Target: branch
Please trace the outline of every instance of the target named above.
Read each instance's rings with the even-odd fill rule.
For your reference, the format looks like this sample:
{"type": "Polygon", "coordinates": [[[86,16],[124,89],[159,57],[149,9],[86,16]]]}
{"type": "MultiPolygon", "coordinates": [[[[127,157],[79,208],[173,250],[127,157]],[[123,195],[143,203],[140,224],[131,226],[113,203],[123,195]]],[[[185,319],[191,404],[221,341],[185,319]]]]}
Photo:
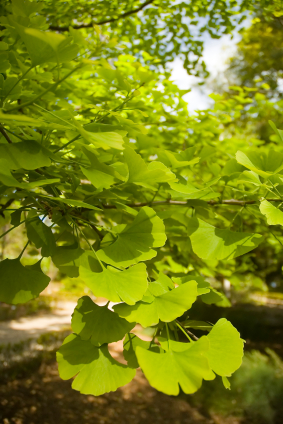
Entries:
{"type": "Polygon", "coordinates": [[[0,123],[0,131],[1,133],[5,138],[8,142],[8,143],[12,144],[13,143],[12,141],[4,129],[4,128],[0,123]]]}
{"type": "MultiPolygon", "coordinates": [[[[148,0],[136,9],[126,12],[120,15],[116,18],[107,19],[102,21],[96,22],[92,22],[88,24],[76,25],[73,26],[74,29],[90,28],[94,25],[102,25],[108,23],[114,22],[121,19],[125,18],[130,15],[135,14],[142,10],[147,6],[155,1],[156,0],[148,0]]],[[[52,26],[48,27],[52,30],[61,32],[64,31],[68,31],[69,27],[52,26]]]]}
{"type": "MultiPolygon", "coordinates": [[[[154,205],[164,205],[166,204],[180,206],[190,206],[189,201],[180,201],[168,200],[163,200],[165,201],[142,202],[140,203],[126,204],[126,206],[134,208],[137,207],[149,206],[154,205]]],[[[245,200],[225,199],[227,200],[218,201],[212,200],[205,202],[209,205],[222,205],[243,206],[248,205],[255,204],[259,201],[255,200],[251,200],[243,201],[245,200]]],[[[102,204],[103,208],[106,209],[116,209],[116,205],[110,205],[102,204]]],[[[275,199],[269,198],[271,199],[264,199],[270,202],[282,202],[283,200],[279,198],[273,198],[275,199]]]]}
{"type": "Polygon", "coordinates": [[[0,210],[0,214],[3,218],[4,216],[4,211],[13,203],[15,199],[11,198],[13,199],[9,199],[4,205],[3,204],[0,210]]]}

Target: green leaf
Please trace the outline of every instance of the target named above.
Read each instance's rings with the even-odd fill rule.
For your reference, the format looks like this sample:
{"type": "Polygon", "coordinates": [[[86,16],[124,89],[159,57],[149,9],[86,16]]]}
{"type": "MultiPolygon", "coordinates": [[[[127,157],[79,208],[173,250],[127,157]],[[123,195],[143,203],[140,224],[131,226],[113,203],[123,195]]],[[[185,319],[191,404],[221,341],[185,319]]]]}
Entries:
{"type": "Polygon", "coordinates": [[[143,371],[151,386],[164,393],[170,395],[179,395],[179,385],[185,394],[190,394],[195,392],[201,387],[203,379],[208,380],[214,379],[214,375],[209,367],[205,354],[209,348],[209,342],[202,338],[196,342],[187,344],[187,349],[182,351],[177,352],[171,349],[164,353],[157,353],[151,352],[140,347],[137,347],[136,352],[139,364],[143,371]]]}
{"type": "Polygon", "coordinates": [[[71,45],[72,37],[67,38],[60,34],[52,32],[46,32],[38,30],[39,29],[25,27],[10,19],[11,23],[16,29],[25,44],[32,61],[32,65],[34,66],[49,62],[55,62],[57,63],[68,62],[75,58],[79,51],[79,47],[75,44],[71,45]]]}
{"type": "Polygon", "coordinates": [[[171,182],[169,183],[172,190],[168,190],[172,197],[174,198],[195,199],[199,199],[208,200],[216,198],[220,196],[220,193],[213,192],[212,190],[206,187],[203,188],[205,189],[198,189],[188,182],[183,182],[178,181],[180,182],[171,182]]]}
{"type": "Polygon", "coordinates": [[[57,246],[53,255],[52,256],[52,260],[54,264],[62,273],[66,274],[70,277],[79,277],[79,267],[81,263],[81,258],[84,252],[84,250],[80,248],[76,242],[74,244],[66,246],[57,246]]]}
{"type": "Polygon", "coordinates": [[[144,327],[151,326],[157,324],[160,320],[166,322],[170,322],[180,316],[186,311],[191,308],[192,304],[195,302],[197,295],[197,282],[190,282],[172,290],[162,295],[156,297],[152,296],[153,301],[149,302],[142,301],[138,302],[133,306],[122,304],[115,305],[113,310],[130,322],[138,322],[144,327]]]}
{"type": "Polygon", "coordinates": [[[256,233],[234,232],[227,229],[219,229],[197,218],[191,218],[188,223],[188,232],[192,245],[193,250],[200,258],[212,260],[215,259],[219,260],[226,259],[231,259],[244,254],[256,248],[262,240],[262,236],[256,233]]]}
{"type": "Polygon", "coordinates": [[[160,348],[158,346],[154,345],[151,346],[151,342],[149,341],[145,341],[141,339],[132,333],[128,333],[125,338],[124,341],[123,345],[124,349],[123,351],[123,355],[128,364],[129,367],[134,368],[138,368],[139,366],[136,355],[136,348],[139,346],[147,350],[156,351],[160,352],[160,348]]]}
{"type": "Polygon", "coordinates": [[[38,296],[47,286],[50,280],[51,279],[40,271],[40,263],[36,264],[32,267],[24,267],[21,263],[19,258],[15,259],[6,259],[0,263],[0,273],[1,277],[0,288],[0,301],[11,304],[25,303],[30,300],[38,296]]]}
{"type": "Polygon", "coordinates": [[[195,275],[187,275],[183,277],[175,277],[171,279],[177,284],[180,285],[180,284],[184,284],[190,281],[194,281],[197,282],[197,293],[198,295],[202,295],[210,292],[211,288],[210,284],[208,282],[207,283],[203,277],[195,275]]]}
{"type": "Polygon", "coordinates": [[[94,186],[98,189],[109,188],[115,183],[124,178],[118,174],[113,167],[104,164],[99,161],[94,153],[91,152],[86,149],[82,149],[88,158],[90,162],[91,166],[88,168],[80,167],[83,173],[94,186]]]}
{"type": "Polygon", "coordinates": [[[17,16],[23,16],[27,17],[33,14],[33,13],[40,12],[43,7],[43,2],[37,3],[39,2],[32,2],[28,0],[12,0],[12,6],[13,14],[17,16]]]}
{"type": "Polygon", "coordinates": [[[142,186],[151,188],[154,184],[164,182],[175,180],[175,176],[163,163],[154,161],[151,162],[147,165],[140,155],[135,152],[134,150],[129,147],[126,147],[124,153],[124,158],[129,170],[128,182],[137,184],[142,186]]]}
{"type": "Polygon", "coordinates": [[[125,335],[125,334],[132,330],[135,324],[130,324],[125,319],[121,318],[115,313],[109,310],[107,306],[98,306],[87,296],[80,298],[72,316],[72,328],[73,332],[80,336],[81,340],[89,340],[94,344],[112,343],[121,340],[125,335]]]}
{"type": "Polygon", "coordinates": [[[221,376],[229,376],[239,368],[242,362],[244,342],[240,337],[240,334],[232,324],[224,318],[222,318],[214,325],[207,337],[209,339],[210,345],[208,352],[206,353],[211,369],[217,374],[221,376]]]}
{"type": "Polygon", "coordinates": [[[155,296],[159,296],[168,292],[173,289],[174,289],[174,285],[171,279],[167,276],[161,272],[160,272],[156,281],[153,281],[149,284],[148,291],[151,295],[155,296]]]}
{"type": "Polygon", "coordinates": [[[237,162],[259,175],[265,178],[267,178],[279,172],[283,169],[283,153],[275,151],[270,149],[268,152],[263,152],[253,151],[246,153],[239,151],[236,154],[237,162]]]}
{"type": "Polygon", "coordinates": [[[277,128],[275,124],[270,120],[268,122],[271,127],[278,136],[281,141],[283,141],[283,131],[278,129],[277,128]]]}
{"type": "Polygon", "coordinates": [[[35,141],[24,141],[19,143],[7,144],[0,144],[0,158],[5,160],[9,169],[16,170],[22,168],[28,170],[32,170],[46,166],[51,166],[51,161],[48,154],[48,150],[43,147],[35,141]]]}
{"type": "Polygon", "coordinates": [[[112,148],[118,150],[124,150],[124,142],[123,138],[120,133],[114,132],[95,132],[90,131],[91,126],[86,128],[88,129],[84,129],[78,122],[74,120],[74,123],[82,137],[97,148],[101,147],[103,149],[107,150],[112,148]]]}
{"type": "Polygon", "coordinates": [[[279,209],[274,206],[269,202],[265,200],[261,202],[260,206],[260,210],[262,214],[266,216],[268,225],[283,225],[283,212],[279,209]]]}
{"type": "Polygon", "coordinates": [[[63,344],[57,353],[57,360],[60,377],[64,380],[70,379],[78,373],[72,384],[72,388],[79,391],[83,394],[88,394],[98,396],[115,390],[131,381],[135,375],[136,371],[114,360],[109,353],[107,345],[103,345],[99,347],[94,346],[90,341],[84,341],[78,336],[71,334],[65,339],[63,344]]]}
{"type": "Polygon", "coordinates": [[[82,278],[85,283],[97,297],[104,297],[114,302],[124,301],[128,304],[132,305],[142,298],[147,288],[147,273],[145,264],[138,264],[129,268],[124,271],[120,271],[110,266],[101,268],[101,267],[95,257],[89,256],[88,259],[88,263],[82,264],[79,270],[80,277],[82,278]],[[97,272],[100,268],[101,272],[97,272]]]}
{"type": "Polygon", "coordinates": [[[208,293],[201,296],[201,299],[204,303],[209,304],[216,304],[223,301],[224,297],[224,295],[223,295],[216,290],[214,289],[210,289],[212,290],[208,293]]]}
{"type": "Polygon", "coordinates": [[[42,248],[41,255],[44,257],[52,256],[55,250],[56,246],[55,239],[53,234],[51,228],[45,225],[35,212],[29,212],[28,216],[28,220],[26,222],[27,236],[30,241],[35,244],[36,248],[42,248]]]}
{"type": "Polygon", "coordinates": [[[102,261],[117,267],[118,266],[127,267],[138,262],[148,260],[156,256],[156,251],[151,248],[164,246],[166,239],[165,230],[163,222],[156,214],[154,210],[148,207],[142,207],[132,223],[127,226],[120,232],[116,234],[117,238],[113,243],[103,248],[97,252],[98,258],[102,261]]]}

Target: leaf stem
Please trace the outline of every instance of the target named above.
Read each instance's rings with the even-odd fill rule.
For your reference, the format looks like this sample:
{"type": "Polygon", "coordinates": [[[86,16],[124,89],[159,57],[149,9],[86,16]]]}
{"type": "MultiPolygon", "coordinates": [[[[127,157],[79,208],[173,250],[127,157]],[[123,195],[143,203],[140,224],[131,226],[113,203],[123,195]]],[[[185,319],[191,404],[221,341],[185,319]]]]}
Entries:
{"type": "Polygon", "coordinates": [[[169,324],[165,323],[167,335],[168,347],[168,351],[170,348],[170,339],[168,325],[169,324]]]}
{"type": "Polygon", "coordinates": [[[11,139],[6,132],[3,126],[0,124],[0,131],[1,133],[8,142],[10,144],[12,144],[13,143],[11,139]]]}
{"type": "Polygon", "coordinates": [[[30,66],[27,71],[23,73],[21,77],[18,79],[14,85],[8,92],[2,101],[4,105],[4,103],[5,101],[9,95],[14,89],[23,79],[34,66],[30,66]]]}
{"type": "Polygon", "coordinates": [[[30,242],[29,239],[26,244],[18,257],[18,259],[21,259],[22,256],[27,247],[30,242]]]}
{"type": "Polygon", "coordinates": [[[175,320],[175,322],[179,329],[185,334],[188,339],[192,342],[191,338],[190,337],[190,336],[197,341],[198,339],[198,337],[197,337],[192,333],[188,330],[183,327],[181,323],[177,320],[175,320]]]}
{"type": "Polygon", "coordinates": [[[73,69],[62,78],[58,81],[53,84],[48,88],[39,94],[34,98],[27,102],[20,105],[14,107],[10,109],[6,110],[6,112],[9,112],[20,109],[24,107],[28,106],[33,103],[39,99],[43,96],[50,91],[51,91],[57,87],[59,85],[73,73],[77,70],[83,65],[81,64],[78,65],[78,66],[73,69]]]}

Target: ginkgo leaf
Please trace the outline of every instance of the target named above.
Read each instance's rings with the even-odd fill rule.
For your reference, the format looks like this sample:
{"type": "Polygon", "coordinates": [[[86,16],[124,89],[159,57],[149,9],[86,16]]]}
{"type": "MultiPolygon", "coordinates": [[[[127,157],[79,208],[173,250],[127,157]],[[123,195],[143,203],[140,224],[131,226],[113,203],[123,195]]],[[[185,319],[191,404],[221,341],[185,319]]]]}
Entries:
{"type": "Polygon", "coordinates": [[[77,375],[72,384],[72,388],[79,391],[83,394],[89,394],[97,396],[113,391],[122,386],[128,383],[132,380],[136,373],[135,369],[130,368],[125,365],[120,363],[113,359],[108,350],[107,344],[100,347],[96,347],[89,341],[82,340],[78,335],[70,334],[64,341],[57,354],[57,360],[60,377],[64,380],[69,379],[77,375]]]}
{"type": "Polygon", "coordinates": [[[51,256],[54,252],[56,247],[55,238],[52,232],[51,228],[44,224],[34,211],[28,213],[28,218],[26,222],[27,236],[30,241],[35,244],[36,248],[42,248],[41,253],[42,256],[45,257],[51,256]]]}
{"type": "Polygon", "coordinates": [[[130,322],[139,322],[144,328],[158,323],[159,321],[170,322],[180,316],[186,311],[191,308],[192,304],[195,302],[197,295],[197,282],[189,282],[191,283],[182,285],[162,295],[156,297],[152,296],[153,299],[151,303],[143,301],[138,302],[132,306],[127,305],[123,303],[114,306],[113,310],[130,322]]]}
{"type": "Polygon", "coordinates": [[[160,347],[154,344],[153,344],[149,341],[145,341],[139,338],[139,337],[132,333],[128,333],[125,338],[123,344],[124,349],[123,351],[123,355],[128,364],[129,367],[134,368],[138,368],[139,366],[136,355],[136,350],[138,346],[143,348],[147,350],[150,350],[154,352],[160,352],[160,347]]]}
{"type": "Polygon", "coordinates": [[[46,166],[50,166],[51,162],[49,155],[48,150],[43,147],[35,141],[27,141],[22,142],[10,144],[0,144],[0,158],[6,161],[7,165],[10,170],[16,170],[22,168],[28,170],[32,170],[46,166]]]}
{"type": "Polygon", "coordinates": [[[197,282],[197,291],[198,295],[202,295],[210,292],[211,288],[210,284],[208,282],[207,283],[203,277],[195,275],[187,275],[183,277],[175,277],[171,279],[178,285],[187,283],[191,281],[196,282],[197,282]]]}
{"type": "Polygon", "coordinates": [[[176,168],[186,167],[194,164],[199,162],[199,158],[194,156],[196,149],[197,148],[193,147],[187,149],[180,153],[175,153],[169,150],[159,150],[158,152],[158,156],[159,160],[167,166],[171,166],[173,169],[176,168]]]}
{"type": "Polygon", "coordinates": [[[256,248],[262,240],[262,236],[256,233],[234,232],[227,229],[219,229],[197,218],[191,218],[188,222],[188,232],[192,245],[193,250],[201,259],[215,259],[219,260],[226,259],[231,259],[244,254],[256,248]]]}
{"type": "Polygon", "coordinates": [[[72,37],[67,38],[60,34],[52,32],[46,32],[38,30],[39,29],[25,27],[10,19],[11,24],[15,27],[21,38],[25,44],[31,58],[32,64],[34,66],[48,62],[56,62],[58,63],[67,62],[73,59],[77,54],[79,50],[78,46],[74,44],[71,45],[72,37]]]}
{"type": "Polygon", "coordinates": [[[87,168],[81,166],[81,170],[83,173],[96,188],[100,189],[105,188],[109,188],[116,182],[122,179],[120,175],[115,170],[113,167],[100,163],[95,154],[83,148],[84,153],[88,157],[91,166],[87,168]]]}
{"type": "Polygon", "coordinates": [[[243,171],[239,176],[237,180],[237,183],[240,184],[245,183],[249,183],[257,186],[261,186],[262,184],[260,180],[260,178],[258,174],[252,171],[243,171]]]}
{"type": "Polygon", "coordinates": [[[184,344],[188,349],[177,352],[169,348],[165,353],[156,353],[146,350],[141,347],[137,347],[136,352],[139,364],[143,371],[151,386],[164,393],[170,395],[178,395],[180,390],[179,385],[185,394],[190,394],[195,392],[201,387],[203,379],[207,380],[211,380],[215,377],[210,368],[205,354],[209,348],[209,342],[201,337],[197,342],[184,344]]]}
{"type": "Polygon", "coordinates": [[[270,149],[267,153],[265,152],[252,151],[247,153],[244,153],[240,151],[237,152],[236,155],[237,162],[259,175],[265,178],[267,178],[274,174],[280,172],[283,168],[283,153],[275,151],[270,149]]]}
{"type": "Polygon", "coordinates": [[[202,301],[207,304],[217,304],[223,301],[225,297],[223,294],[212,288],[211,288],[210,292],[202,295],[201,298],[202,301]]]}
{"type": "Polygon", "coordinates": [[[176,179],[175,174],[172,173],[163,163],[159,162],[153,161],[148,164],[142,159],[142,157],[129,147],[126,147],[124,151],[124,158],[129,170],[128,182],[134,183],[140,185],[144,187],[151,187],[155,184],[158,183],[171,181],[176,179]]]}
{"type": "Polygon", "coordinates": [[[79,277],[79,267],[81,263],[81,257],[85,251],[79,247],[77,243],[73,243],[75,244],[64,246],[57,246],[53,255],[52,256],[52,260],[54,264],[62,273],[66,274],[70,277],[79,277]]]}
{"type": "Polygon", "coordinates": [[[209,349],[206,354],[211,368],[215,373],[221,376],[229,376],[239,368],[242,362],[244,342],[240,337],[240,334],[232,324],[224,318],[221,318],[213,327],[209,334],[206,336],[209,340],[209,349]]]}
{"type": "Polygon", "coordinates": [[[87,125],[85,130],[77,121],[73,120],[75,126],[76,126],[78,131],[84,139],[98,148],[100,147],[107,150],[112,148],[118,150],[124,150],[124,141],[122,135],[117,132],[99,132],[91,131],[92,127],[87,125]]]}
{"type": "Polygon", "coordinates": [[[97,252],[97,255],[100,260],[114,266],[128,267],[139,262],[148,260],[156,256],[156,251],[151,248],[164,246],[166,240],[166,236],[163,221],[159,218],[154,210],[148,207],[142,207],[132,223],[127,226],[120,232],[116,234],[117,238],[113,243],[103,248],[97,252]]]}
{"type": "Polygon", "coordinates": [[[220,193],[213,192],[212,190],[206,187],[203,188],[205,189],[198,189],[195,187],[190,183],[186,181],[186,182],[178,181],[180,182],[169,182],[169,184],[172,189],[173,190],[168,190],[172,197],[174,198],[195,199],[199,199],[208,200],[219,197],[220,193]]]}
{"type": "Polygon", "coordinates": [[[98,344],[111,343],[120,340],[130,331],[131,331],[135,324],[131,324],[127,321],[115,313],[108,309],[107,305],[101,306],[96,305],[87,295],[79,299],[76,307],[72,316],[72,328],[73,332],[79,335],[82,340],[86,340],[90,339],[93,344],[100,343],[98,344]]]}
{"type": "Polygon", "coordinates": [[[174,289],[174,284],[170,278],[161,272],[160,272],[156,281],[153,281],[149,284],[148,291],[151,295],[155,296],[159,296],[168,292],[173,289],[174,289]]]}
{"type": "Polygon", "coordinates": [[[12,7],[13,13],[14,15],[23,16],[27,17],[34,13],[39,12],[40,12],[43,7],[43,3],[32,2],[28,0],[13,0],[12,3],[12,7]]]}
{"type": "Polygon", "coordinates": [[[260,210],[262,214],[266,216],[268,225],[283,225],[283,212],[279,209],[272,205],[273,204],[267,201],[268,200],[263,200],[260,205],[260,210]]]}
{"type": "Polygon", "coordinates": [[[19,258],[15,259],[6,259],[0,263],[0,273],[1,277],[0,288],[0,301],[11,304],[25,303],[30,300],[38,296],[47,286],[49,284],[50,278],[41,272],[40,271],[40,265],[29,267],[24,267],[21,263],[19,258]]]}
{"type": "Polygon", "coordinates": [[[142,298],[147,288],[147,273],[145,264],[137,264],[123,271],[120,271],[110,266],[106,267],[101,267],[96,258],[89,256],[88,259],[88,263],[81,264],[79,271],[80,276],[88,287],[91,289],[95,296],[100,297],[104,297],[114,302],[118,302],[123,301],[130,305],[132,305],[142,298]],[[97,272],[97,268],[100,269],[101,272],[97,272]]]}

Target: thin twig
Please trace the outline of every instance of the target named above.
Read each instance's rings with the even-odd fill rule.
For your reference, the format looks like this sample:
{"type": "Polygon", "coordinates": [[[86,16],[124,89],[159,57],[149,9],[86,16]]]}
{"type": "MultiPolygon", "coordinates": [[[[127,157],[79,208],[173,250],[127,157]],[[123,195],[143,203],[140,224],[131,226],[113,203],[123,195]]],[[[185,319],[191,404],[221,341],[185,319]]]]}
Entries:
{"type": "MultiPolygon", "coordinates": [[[[152,3],[156,0],[147,0],[147,1],[137,8],[130,11],[124,13],[115,18],[108,19],[101,21],[96,22],[92,22],[88,24],[76,25],[73,26],[74,29],[89,28],[93,27],[93,25],[97,25],[99,26],[105,24],[114,22],[127,17],[133,14],[135,14],[142,10],[147,6],[152,3]]],[[[58,32],[64,31],[68,31],[70,27],[50,26],[49,28],[54,31],[60,31],[58,32]]]]}
{"type": "Polygon", "coordinates": [[[190,335],[193,339],[197,341],[198,340],[199,340],[197,336],[196,336],[191,332],[184,327],[183,326],[178,320],[175,320],[179,328],[186,333],[188,334],[186,335],[190,335]]]}
{"type": "Polygon", "coordinates": [[[0,131],[1,133],[5,138],[8,142],[8,143],[12,144],[13,143],[11,139],[7,133],[6,132],[3,126],[0,124],[0,131]]]}
{"type": "Polygon", "coordinates": [[[0,215],[4,217],[4,211],[13,203],[15,199],[11,198],[13,199],[9,199],[4,205],[3,204],[0,210],[0,215]]]}
{"type": "MultiPolygon", "coordinates": [[[[167,205],[165,204],[180,206],[190,206],[190,200],[186,201],[163,200],[165,201],[153,201],[128,204],[125,205],[132,208],[139,207],[155,205],[157,206],[160,205],[167,205]]],[[[257,204],[259,200],[245,200],[227,199],[225,200],[219,201],[211,200],[206,202],[207,204],[212,206],[217,205],[243,206],[257,204]]],[[[102,204],[103,208],[106,209],[116,209],[116,205],[112,205],[102,204]]],[[[270,202],[282,202],[282,199],[275,198],[272,198],[268,199],[264,199],[270,202]]]]}

